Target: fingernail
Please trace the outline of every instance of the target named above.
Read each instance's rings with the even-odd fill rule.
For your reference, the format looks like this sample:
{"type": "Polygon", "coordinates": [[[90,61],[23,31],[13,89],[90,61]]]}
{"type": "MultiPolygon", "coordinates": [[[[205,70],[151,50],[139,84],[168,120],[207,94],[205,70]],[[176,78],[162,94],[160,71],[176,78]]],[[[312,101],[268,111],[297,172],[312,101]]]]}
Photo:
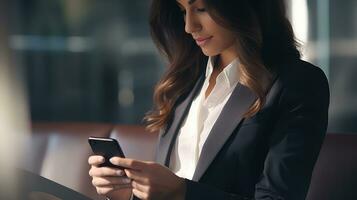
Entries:
{"type": "Polygon", "coordinates": [[[123,176],[124,174],[123,170],[117,170],[116,173],[118,176],[123,176]]]}
{"type": "Polygon", "coordinates": [[[131,182],[131,179],[127,178],[126,177],[123,181],[123,183],[127,184],[131,182]]]}

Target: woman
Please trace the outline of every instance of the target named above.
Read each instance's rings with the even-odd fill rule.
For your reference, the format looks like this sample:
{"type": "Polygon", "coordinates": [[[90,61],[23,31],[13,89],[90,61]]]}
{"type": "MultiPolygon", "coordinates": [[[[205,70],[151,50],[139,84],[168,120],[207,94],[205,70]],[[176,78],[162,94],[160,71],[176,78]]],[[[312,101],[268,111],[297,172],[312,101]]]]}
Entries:
{"type": "Polygon", "coordinates": [[[282,0],[153,0],[150,20],[153,39],[163,54],[168,58],[169,68],[155,89],[155,109],[146,116],[149,129],[160,132],[156,163],[115,157],[110,160],[113,164],[127,168],[123,170],[97,167],[104,159],[95,155],[89,158],[90,174],[93,178],[93,184],[99,193],[108,196],[112,199],[129,199],[130,195],[143,199],[218,199],[222,200],[259,199],[280,199],[299,200],[305,199],[314,166],[326,131],[329,100],[329,91],[326,77],[320,69],[301,60],[293,34],[292,28],[285,15],[285,6],[282,0]]]}

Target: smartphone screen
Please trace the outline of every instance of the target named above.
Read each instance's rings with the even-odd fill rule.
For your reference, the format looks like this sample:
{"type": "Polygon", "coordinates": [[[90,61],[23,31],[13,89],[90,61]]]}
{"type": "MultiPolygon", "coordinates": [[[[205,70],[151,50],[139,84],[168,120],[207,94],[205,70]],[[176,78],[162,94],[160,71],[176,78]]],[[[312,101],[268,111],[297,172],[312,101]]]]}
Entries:
{"type": "Polygon", "coordinates": [[[91,147],[94,154],[103,156],[105,158],[105,162],[98,167],[100,167],[107,166],[105,167],[122,168],[117,166],[110,163],[109,159],[114,156],[125,157],[123,152],[117,140],[113,139],[114,138],[94,137],[89,137],[88,141],[91,147]]]}

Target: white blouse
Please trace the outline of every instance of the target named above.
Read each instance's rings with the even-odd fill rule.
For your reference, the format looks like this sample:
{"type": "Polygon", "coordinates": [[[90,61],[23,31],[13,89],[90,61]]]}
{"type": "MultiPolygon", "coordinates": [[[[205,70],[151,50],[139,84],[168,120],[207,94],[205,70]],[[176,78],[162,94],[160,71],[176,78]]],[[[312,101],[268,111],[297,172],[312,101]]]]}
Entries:
{"type": "Polygon", "coordinates": [[[228,100],[238,81],[238,67],[239,63],[237,58],[224,68],[222,72],[217,76],[215,85],[209,96],[205,99],[205,93],[209,85],[209,80],[212,73],[215,57],[209,57],[206,69],[206,74],[204,83],[200,92],[193,101],[188,114],[180,129],[173,149],[171,155],[169,168],[177,175],[183,178],[192,179],[201,151],[204,144],[212,128],[219,116],[224,106],[228,100]]]}

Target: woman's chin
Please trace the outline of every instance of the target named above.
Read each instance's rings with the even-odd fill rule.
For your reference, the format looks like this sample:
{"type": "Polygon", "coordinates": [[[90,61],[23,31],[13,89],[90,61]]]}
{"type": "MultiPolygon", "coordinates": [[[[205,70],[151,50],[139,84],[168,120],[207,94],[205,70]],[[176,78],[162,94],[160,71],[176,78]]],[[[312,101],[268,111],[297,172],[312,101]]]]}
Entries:
{"type": "Polygon", "coordinates": [[[201,48],[201,49],[204,55],[208,56],[209,57],[215,56],[219,54],[219,53],[216,52],[206,48],[202,47],[201,48]]]}

